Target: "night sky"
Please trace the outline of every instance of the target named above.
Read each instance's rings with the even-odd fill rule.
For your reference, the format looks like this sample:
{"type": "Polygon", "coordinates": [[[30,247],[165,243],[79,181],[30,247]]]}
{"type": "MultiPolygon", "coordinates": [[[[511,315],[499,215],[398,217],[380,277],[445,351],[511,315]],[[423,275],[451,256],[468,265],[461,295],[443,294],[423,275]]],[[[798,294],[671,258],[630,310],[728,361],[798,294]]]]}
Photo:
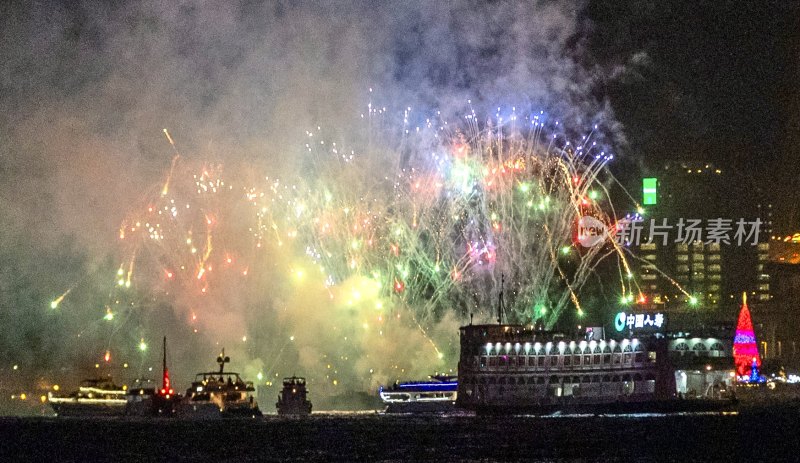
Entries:
{"type": "Polygon", "coordinates": [[[782,215],[778,227],[796,230],[800,217],[787,197],[795,197],[800,153],[797,142],[800,133],[798,79],[800,75],[800,27],[797,2],[600,2],[590,2],[585,14],[592,19],[589,35],[589,62],[626,66],[627,72],[596,90],[609,99],[630,143],[629,152],[640,166],[671,160],[693,159],[710,161],[754,180],[747,187],[760,186],[772,191],[772,198],[790,217],[782,215]]]}
{"type": "MultiPolygon", "coordinates": [[[[777,229],[800,229],[795,180],[800,174],[800,2],[620,2],[611,0],[587,2],[402,2],[272,3],[264,6],[251,2],[115,2],[99,5],[82,2],[3,2],[0,11],[0,250],[0,372],[19,362],[34,372],[56,370],[66,364],[90,366],[109,337],[91,331],[108,291],[101,275],[116,271],[116,237],[121,220],[169,166],[172,153],[161,132],[167,126],[188,160],[210,155],[248,173],[262,168],[277,176],[295,170],[293,151],[300,149],[307,129],[321,126],[343,139],[355,132],[348,123],[372,99],[398,114],[408,105],[424,113],[460,114],[468,99],[481,117],[491,116],[498,106],[540,110],[577,131],[599,124],[598,138],[618,155],[611,171],[631,180],[666,160],[705,159],[727,167],[774,194],[779,213],[777,229]],[[46,310],[52,299],[75,286],[63,315],[46,310]],[[93,340],[75,340],[85,330],[93,340]]],[[[175,356],[197,363],[193,350],[219,342],[219,338],[187,341],[180,337],[181,316],[166,310],[153,318],[178,340],[175,356]]],[[[231,306],[231,326],[253,322],[252,300],[231,306]]],[[[258,360],[249,372],[255,372],[269,360],[258,360]]],[[[743,187],[734,183],[730,194],[741,194],[743,187]]],[[[260,351],[240,355],[258,358],[260,351]]]]}

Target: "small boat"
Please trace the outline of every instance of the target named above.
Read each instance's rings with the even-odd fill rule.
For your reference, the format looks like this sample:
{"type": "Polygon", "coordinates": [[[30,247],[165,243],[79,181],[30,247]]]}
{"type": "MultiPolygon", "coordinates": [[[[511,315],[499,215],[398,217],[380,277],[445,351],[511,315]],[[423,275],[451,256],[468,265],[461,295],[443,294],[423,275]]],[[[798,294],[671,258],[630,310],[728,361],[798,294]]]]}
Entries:
{"type": "Polygon", "coordinates": [[[198,373],[194,381],[186,392],[185,397],[179,408],[179,415],[194,418],[233,418],[238,417],[245,418],[261,416],[262,414],[253,395],[255,389],[252,382],[242,380],[238,372],[224,372],[224,365],[230,362],[230,358],[224,355],[224,348],[217,359],[220,371],[198,373]]]}
{"type": "Polygon", "coordinates": [[[455,411],[458,385],[456,376],[435,375],[430,377],[428,381],[397,382],[389,388],[379,387],[379,396],[387,406],[386,413],[441,413],[455,411]]]}
{"type": "Polygon", "coordinates": [[[162,377],[162,384],[160,388],[151,380],[138,380],[134,386],[128,389],[126,397],[128,402],[126,414],[132,416],[171,416],[175,415],[183,397],[176,393],[172,388],[166,361],[166,337],[164,337],[163,344],[162,377]]]}
{"type": "Polygon", "coordinates": [[[312,404],[307,398],[307,391],[305,378],[293,376],[283,380],[283,388],[280,393],[276,405],[278,414],[284,416],[305,416],[310,414],[312,409],[312,404]]]}
{"type": "Polygon", "coordinates": [[[49,394],[48,402],[58,416],[120,416],[125,414],[127,405],[126,388],[118,386],[110,379],[98,378],[83,380],[78,389],[67,396],[49,394]]]}

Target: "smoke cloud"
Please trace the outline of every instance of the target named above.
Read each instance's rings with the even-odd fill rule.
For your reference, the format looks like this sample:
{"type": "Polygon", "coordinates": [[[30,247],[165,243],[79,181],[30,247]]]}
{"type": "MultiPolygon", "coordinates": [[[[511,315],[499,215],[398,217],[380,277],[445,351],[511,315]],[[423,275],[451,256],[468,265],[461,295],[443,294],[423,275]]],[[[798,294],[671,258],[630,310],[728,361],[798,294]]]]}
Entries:
{"type": "MultiPolygon", "coordinates": [[[[330,289],[297,289],[289,276],[297,264],[293,256],[273,244],[265,244],[264,259],[252,262],[251,279],[225,280],[203,300],[152,282],[135,287],[134,309],[110,322],[103,315],[117,303],[115,273],[131,251],[119,239],[120,226],[161,189],[174,154],[161,129],[167,128],[181,156],[174,183],[187,182],[188,171],[211,167],[232,185],[304,175],[301,160],[307,131],[320,127],[343,145],[360,139],[367,104],[373,100],[399,121],[407,107],[457,118],[468,102],[483,119],[514,105],[559,119],[581,131],[599,122],[610,135],[618,132],[607,104],[592,95],[603,76],[581,64],[584,25],[574,2],[271,2],[155,1],[116,4],[23,2],[0,6],[0,139],[0,260],[0,352],[3,372],[14,370],[18,381],[73,382],[94,371],[107,349],[113,361],[99,369],[129,379],[137,375],[157,377],[159,336],[169,335],[171,368],[178,386],[187,384],[194,372],[212,368],[217,350],[225,346],[235,368],[252,380],[261,372],[268,380],[294,374],[310,377],[313,397],[321,401],[348,391],[373,391],[378,384],[456,369],[457,357],[457,314],[445,314],[425,328],[402,320],[382,335],[360,315],[382,301],[366,282],[353,278],[330,289]],[[362,297],[350,305],[342,295],[357,289],[362,297]],[[55,311],[49,304],[70,289],[55,311]],[[145,354],[136,349],[143,338],[149,344],[145,354]]],[[[151,252],[138,258],[134,273],[161,274],[163,258],[151,252]]],[[[248,230],[234,225],[224,231],[231,249],[245,249],[248,230]]],[[[244,213],[217,205],[232,222],[244,213]]]]}

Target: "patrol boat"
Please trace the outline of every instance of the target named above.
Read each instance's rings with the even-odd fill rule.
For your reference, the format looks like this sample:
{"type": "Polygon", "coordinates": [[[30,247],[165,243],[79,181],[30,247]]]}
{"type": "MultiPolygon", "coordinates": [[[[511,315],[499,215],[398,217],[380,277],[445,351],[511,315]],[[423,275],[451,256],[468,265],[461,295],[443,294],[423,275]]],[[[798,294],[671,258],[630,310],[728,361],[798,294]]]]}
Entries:
{"type": "Polygon", "coordinates": [[[279,415],[298,416],[303,416],[311,414],[312,405],[307,396],[306,382],[305,378],[293,376],[283,380],[283,388],[280,393],[276,407],[279,415]]]}

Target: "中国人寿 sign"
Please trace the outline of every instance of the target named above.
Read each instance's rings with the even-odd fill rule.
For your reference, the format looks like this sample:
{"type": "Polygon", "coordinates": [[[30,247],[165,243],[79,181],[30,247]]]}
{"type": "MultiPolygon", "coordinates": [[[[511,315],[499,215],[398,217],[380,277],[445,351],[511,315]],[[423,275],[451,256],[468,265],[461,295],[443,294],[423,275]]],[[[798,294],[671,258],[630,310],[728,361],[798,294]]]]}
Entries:
{"type": "Polygon", "coordinates": [[[655,313],[632,313],[620,312],[615,315],[614,326],[616,331],[621,332],[627,329],[631,331],[648,332],[656,332],[664,329],[666,322],[666,318],[664,314],[659,312],[655,313]]]}

